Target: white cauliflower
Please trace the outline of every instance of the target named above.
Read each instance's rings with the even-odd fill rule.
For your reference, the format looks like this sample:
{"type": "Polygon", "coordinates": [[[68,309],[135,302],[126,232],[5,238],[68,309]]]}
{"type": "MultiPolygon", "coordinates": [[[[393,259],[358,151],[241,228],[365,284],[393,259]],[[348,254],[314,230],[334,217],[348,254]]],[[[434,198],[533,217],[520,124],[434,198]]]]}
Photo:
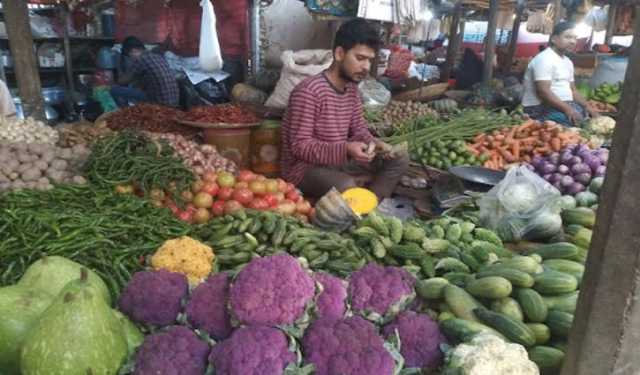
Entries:
{"type": "Polygon", "coordinates": [[[493,334],[483,333],[476,336],[468,343],[462,344],[454,348],[447,353],[446,365],[443,375],[538,375],[541,374],[536,364],[529,360],[527,352],[524,347],[518,344],[508,343],[493,334]]]}
{"type": "Polygon", "coordinates": [[[613,131],[616,125],[616,121],[612,118],[607,116],[600,116],[589,121],[589,130],[597,135],[610,135],[613,131]]]}

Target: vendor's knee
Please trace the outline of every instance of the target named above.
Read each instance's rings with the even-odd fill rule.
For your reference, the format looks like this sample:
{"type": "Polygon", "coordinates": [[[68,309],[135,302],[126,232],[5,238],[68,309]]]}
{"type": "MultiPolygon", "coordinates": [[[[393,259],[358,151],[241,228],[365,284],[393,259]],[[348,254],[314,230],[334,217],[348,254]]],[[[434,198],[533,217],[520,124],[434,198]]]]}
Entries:
{"type": "Polygon", "coordinates": [[[410,163],[410,158],[409,156],[405,154],[393,159],[388,160],[385,164],[385,168],[388,169],[392,169],[399,172],[404,173],[408,171],[410,163]]]}
{"type": "Polygon", "coordinates": [[[351,176],[343,176],[345,177],[340,177],[336,179],[334,183],[334,187],[340,192],[343,192],[351,188],[357,187],[357,184],[355,178],[351,176]]]}

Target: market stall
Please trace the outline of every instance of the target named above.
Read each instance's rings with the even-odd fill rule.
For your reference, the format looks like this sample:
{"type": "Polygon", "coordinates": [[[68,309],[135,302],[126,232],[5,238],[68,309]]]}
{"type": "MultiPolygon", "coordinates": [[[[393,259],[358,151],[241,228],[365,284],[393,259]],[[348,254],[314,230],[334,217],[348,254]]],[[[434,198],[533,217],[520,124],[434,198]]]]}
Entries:
{"type": "MultiPolygon", "coordinates": [[[[463,93],[436,77],[411,86],[410,67],[419,62],[409,50],[397,46],[382,75],[359,85],[368,130],[398,153],[408,153],[412,166],[390,201],[380,201],[365,185],[339,192],[336,188],[318,199],[311,199],[280,176],[280,113],[265,105],[268,95],[245,83],[234,90],[234,102],[178,109],[154,104],[137,104],[107,113],[95,121],[52,127],[34,119],[0,118],[0,338],[0,374],[66,374],[337,374],[378,375],[407,374],[526,375],[560,373],[569,349],[569,339],[580,294],[589,287],[587,266],[596,260],[591,244],[599,236],[596,222],[614,194],[603,187],[608,165],[618,179],[621,160],[608,161],[617,120],[602,115],[571,129],[550,121],[537,121],[524,114],[508,80],[491,79],[463,93]]],[[[291,59],[296,71],[283,71],[283,92],[272,93],[285,109],[293,87],[326,63],[324,51],[315,51],[306,67],[291,59]]],[[[630,98],[630,82],[624,84],[585,88],[585,96],[612,106],[630,98]]],[[[484,10],[487,2],[475,1],[465,5],[484,10]]],[[[454,19],[463,15],[461,4],[453,9],[454,19]]],[[[370,142],[371,153],[386,153],[370,142]]],[[[630,121],[621,123],[622,131],[631,131],[630,121]]],[[[633,117],[621,107],[625,121],[633,117]]],[[[513,7],[515,2],[500,2],[500,6],[513,7]]],[[[613,146],[622,144],[619,131],[613,146]]]]}

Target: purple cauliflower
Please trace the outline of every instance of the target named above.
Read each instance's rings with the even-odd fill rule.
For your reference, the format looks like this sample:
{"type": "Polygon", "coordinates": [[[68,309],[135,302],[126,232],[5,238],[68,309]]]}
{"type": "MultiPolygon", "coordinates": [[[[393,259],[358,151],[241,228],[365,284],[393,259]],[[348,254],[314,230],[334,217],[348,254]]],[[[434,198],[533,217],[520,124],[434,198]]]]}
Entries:
{"type": "Polygon", "coordinates": [[[207,367],[207,357],[209,353],[209,348],[208,344],[199,339],[195,333],[187,328],[182,326],[173,326],[166,331],[157,333],[146,337],[143,343],[138,350],[135,359],[135,368],[134,375],[155,375],[159,374],[168,375],[200,375],[204,374],[207,367]]]}
{"type": "Polygon", "coordinates": [[[320,272],[314,274],[314,279],[322,285],[322,291],[318,297],[316,302],[316,306],[318,317],[323,318],[331,318],[338,319],[343,318],[346,312],[347,284],[344,280],[326,273],[320,272]]]}
{"type": "Polygon", "coordinates": [[[296,359],[296,355],[288,349],[288,340],[284,333],[276,328],[258,325],[239,328],[232,333],[231,337],[214,346],[210,354],[209,359],[215,370],[216,375],[247,375],[251,374],[270,375],[281,375],[289,364],[294,363],[296,359]]]}
{"type": "Polygon", "coordinates": [[[390,323],[383,328],[382,332],[385,338],[389,339],[394,335],[397,330],[400,340],[401,353],[405,361],[405,367],[410,368],[419,368],[429,370],[435,370],[443,363],[443,354],[440,349],[440,344],[445,343],[446,339],[440,330],[438,324],[425,314],[420,314],[410,311],[406,311],[401,313],[390,323]]]}
{"type": "Polygon", "coordinates": [[[351,275],[348,292],[352,308],[354,312],[361,314],[369,319],[377,321],[396,314],[415,297],[414,285],[416,281],[414,277],[407,271],[398,267],[386,267],[371,263],[351,275]]]}
{"type": "Polygon", "coordinates": [[[188,295],[188,280],[183,274],[171,272],[164,270],[156,271],[143,271],[135,273],[121,294],[118,305],[120,310],[131,319],[139,323],[160,326],[174,324],[182,308],[182,300],[188,295]]]}
{"type": "Polygon", "coordinates": [[[292,256],[286,255],[275,255],[262,258],[255,258],[244,267],[237,276],[230,289],[230,303],[232,314],[241,324],[250,325],[290,325],[303,316],[307,305],[315,296],[315,284],[312,278],[292,256]]]}
{"type": "Polygon", "coordinates": [[[377,333],[374,325],[360,317],[355,316],[344,319],[320,319],[316,321],[307,329],[302,342],[305,361],[314,365],[317,375],[390,375],[394,373],[395,363],[391,354],[385,349],[383,340],[377,333]]]}
{"type": "Polygon", "coordinates": [[[198,285],[192,292],[191,298],[185,309],[188,322],[195,328],[205,331],[216,340],[226,339],[231,333],[232,329],[230,318],[227,309],[229,294],[230,279],[228,274],[224,273],[220,273],[209,277],[205,282],[198,285]]]}

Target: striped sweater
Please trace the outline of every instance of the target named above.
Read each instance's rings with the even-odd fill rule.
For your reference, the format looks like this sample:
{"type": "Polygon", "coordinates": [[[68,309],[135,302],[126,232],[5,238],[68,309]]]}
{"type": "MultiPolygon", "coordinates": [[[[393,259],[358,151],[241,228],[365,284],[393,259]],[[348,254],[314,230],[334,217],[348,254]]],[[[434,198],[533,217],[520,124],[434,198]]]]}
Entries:
{"type": "Polygon", "coordinates": [[[294,184],[298,184],[302,181],[306,169],[312,166],[339,166],[347,162],[347,142],[356,141],[367,143],[374,139],[368,129],[367,123],[363,116],[363,108],[356,84],[348,83],[344,92],[338,91],[326,77],[324,72],[316,76],[308,78],[299,84],[290,95],[288,107],[284,119],[282,129],[282,145],[281,164],[283,176],[286,180],[294,184]]]}

